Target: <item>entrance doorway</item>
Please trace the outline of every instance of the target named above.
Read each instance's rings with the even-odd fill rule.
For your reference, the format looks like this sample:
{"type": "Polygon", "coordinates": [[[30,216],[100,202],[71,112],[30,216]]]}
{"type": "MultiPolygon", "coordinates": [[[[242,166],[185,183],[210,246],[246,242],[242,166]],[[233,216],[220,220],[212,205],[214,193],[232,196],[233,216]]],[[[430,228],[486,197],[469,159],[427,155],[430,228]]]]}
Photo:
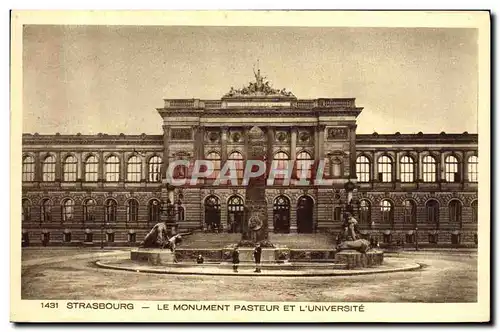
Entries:
{"type": "Polygon", "coordinates": [[[273,206],[273,221],[274,233],[290,233],[290,201],[287,197],[282,195],[275,198],[273,206]]]}
{"type": "Polygon", "coordinates": [[[297,233],[313,233],[313,214],[314,202],[310,196],[303,196],[299,198],[297,206],[297,233]]]}
{"type": "Polygon", "coordinates": [[[238,196],[231,196],[228,201],[228,232],[233,233],[240,233],[243,231],[244,213],[244,208],[243,199],[238,196]]]}
{"type": "Polygon", "coordinates": [[[212,195],[206,198],[204,203],[205,219],[205,225],[208,231],[218,232],[220,229],[221,222],[220,205],[220,201],[216,196],[212,195]]]}

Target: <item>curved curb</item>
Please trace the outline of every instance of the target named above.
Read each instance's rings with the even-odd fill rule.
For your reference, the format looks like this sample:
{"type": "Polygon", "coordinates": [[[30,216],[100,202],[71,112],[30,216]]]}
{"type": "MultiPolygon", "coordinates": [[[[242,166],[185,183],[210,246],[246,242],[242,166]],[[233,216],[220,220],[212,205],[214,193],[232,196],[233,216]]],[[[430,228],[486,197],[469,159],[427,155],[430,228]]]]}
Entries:
{"type": "Polygon", "coordinates": [[[124,271],[140,273],[159,274],[181,275],[194,276],[221,276],[242,277],[240,276],[249,277],[291,277],[295,278],[300,277],[334,277],[351,276],[388,273],[398,272],[413,271],[423,268],[423,265],[419,263],[413,263],[409,266],[395,268],[367,270],[344,270],[347,272],[342,272],[338,270],[334,272],[329,272],[319,273],[315,272],[311,273],[292,273],[288,274],[272,273],[261,274],[257,273],[245,273],[237,272],[239,273],[217,272],[202,272],[162,270],[151,268],[138,268],[116,266],[98,261],[93,262],[97,267],[105,269],[124,271]]]}

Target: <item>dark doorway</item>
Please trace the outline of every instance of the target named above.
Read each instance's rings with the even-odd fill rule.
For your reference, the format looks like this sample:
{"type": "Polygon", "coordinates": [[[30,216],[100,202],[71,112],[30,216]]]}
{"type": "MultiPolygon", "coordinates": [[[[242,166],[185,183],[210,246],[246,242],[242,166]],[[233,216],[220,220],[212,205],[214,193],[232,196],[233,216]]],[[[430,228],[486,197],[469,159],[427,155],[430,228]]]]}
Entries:
{"type": "Polygon", "coordinates": [[[299,198],[297,206],[297,233],[313,233],[313,213],[314,203],[311,197],[307,196],[303,196],[299,198]]]}
{"type": "Polygon", "coordinates": [[[279,196],[274,200],[273,209],[273,221],[274,233],[290,233],[290,200],[285,196],[279,196]]]}
{"type": "Polygon", "coordinates": [[[206,198],[204,206],[205,214],[205,225],[208,231],[217,232],[220,230],[221,221],[220,200],[215,196],[211,195],[206,198]]]}
{"type": "Polygon", "coordinates": [[[233,233],[241,233],[243,229],[242,230],[244,219],[244,208],[243,199],[238,196],[233,196],[229,198],[228,205],[228,232],[233,233]]]}

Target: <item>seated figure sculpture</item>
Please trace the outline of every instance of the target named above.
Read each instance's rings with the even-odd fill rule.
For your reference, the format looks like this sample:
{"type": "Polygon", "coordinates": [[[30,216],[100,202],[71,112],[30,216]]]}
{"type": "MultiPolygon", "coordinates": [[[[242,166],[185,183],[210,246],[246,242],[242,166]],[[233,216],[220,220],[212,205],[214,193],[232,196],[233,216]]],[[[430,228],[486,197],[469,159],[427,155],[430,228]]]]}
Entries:
{"type": "Polygon", "coordinates": [[[357,221],[349,212],[343,226],[343,231],[337,238],[337,242],[336,251],[346,250],[350,249],[355,250],[362,253],[366,253],[371,247],[370,242],[367,240],[363,239],[358,236],[359,233],[357,225],[358,225],[357,221]]]}
{"type": "Polygon", "coordinates": [[[168,236],[168,230],[167,226],[165,222],[160,222],[156,224],[151,230],[145,237],[143,242],[141,242],[140,247],[145,248],[156,248],[163,249],[168,248],[174,251],[176,247],[182,240],[182,236],[188,235],[192,233],[181,233],[174,235],[171,237],[168,236]]]}

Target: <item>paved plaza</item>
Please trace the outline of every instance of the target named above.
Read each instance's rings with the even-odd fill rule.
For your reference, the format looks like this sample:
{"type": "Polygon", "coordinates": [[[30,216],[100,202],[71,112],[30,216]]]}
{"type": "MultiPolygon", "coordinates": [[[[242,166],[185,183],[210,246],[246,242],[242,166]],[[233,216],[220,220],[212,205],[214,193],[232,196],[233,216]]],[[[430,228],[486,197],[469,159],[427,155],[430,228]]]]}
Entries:
{"type": "Polygon", "coordinates": [[[215,276],[152,274],[102,269],[93,263],[99,260],[108,260],[126,256],[130,248],[101,250],[94,248],[24,248],[22,254],[22,299],[90,300],[234,300],[263,301],[310,301],[396,302],[475,302],[477,298],[477,251],[428,251],[393,253],[387,253],[386,256],[422,264],[424,268],[413,271],[351,276],[317,277],[215,276]]]}

